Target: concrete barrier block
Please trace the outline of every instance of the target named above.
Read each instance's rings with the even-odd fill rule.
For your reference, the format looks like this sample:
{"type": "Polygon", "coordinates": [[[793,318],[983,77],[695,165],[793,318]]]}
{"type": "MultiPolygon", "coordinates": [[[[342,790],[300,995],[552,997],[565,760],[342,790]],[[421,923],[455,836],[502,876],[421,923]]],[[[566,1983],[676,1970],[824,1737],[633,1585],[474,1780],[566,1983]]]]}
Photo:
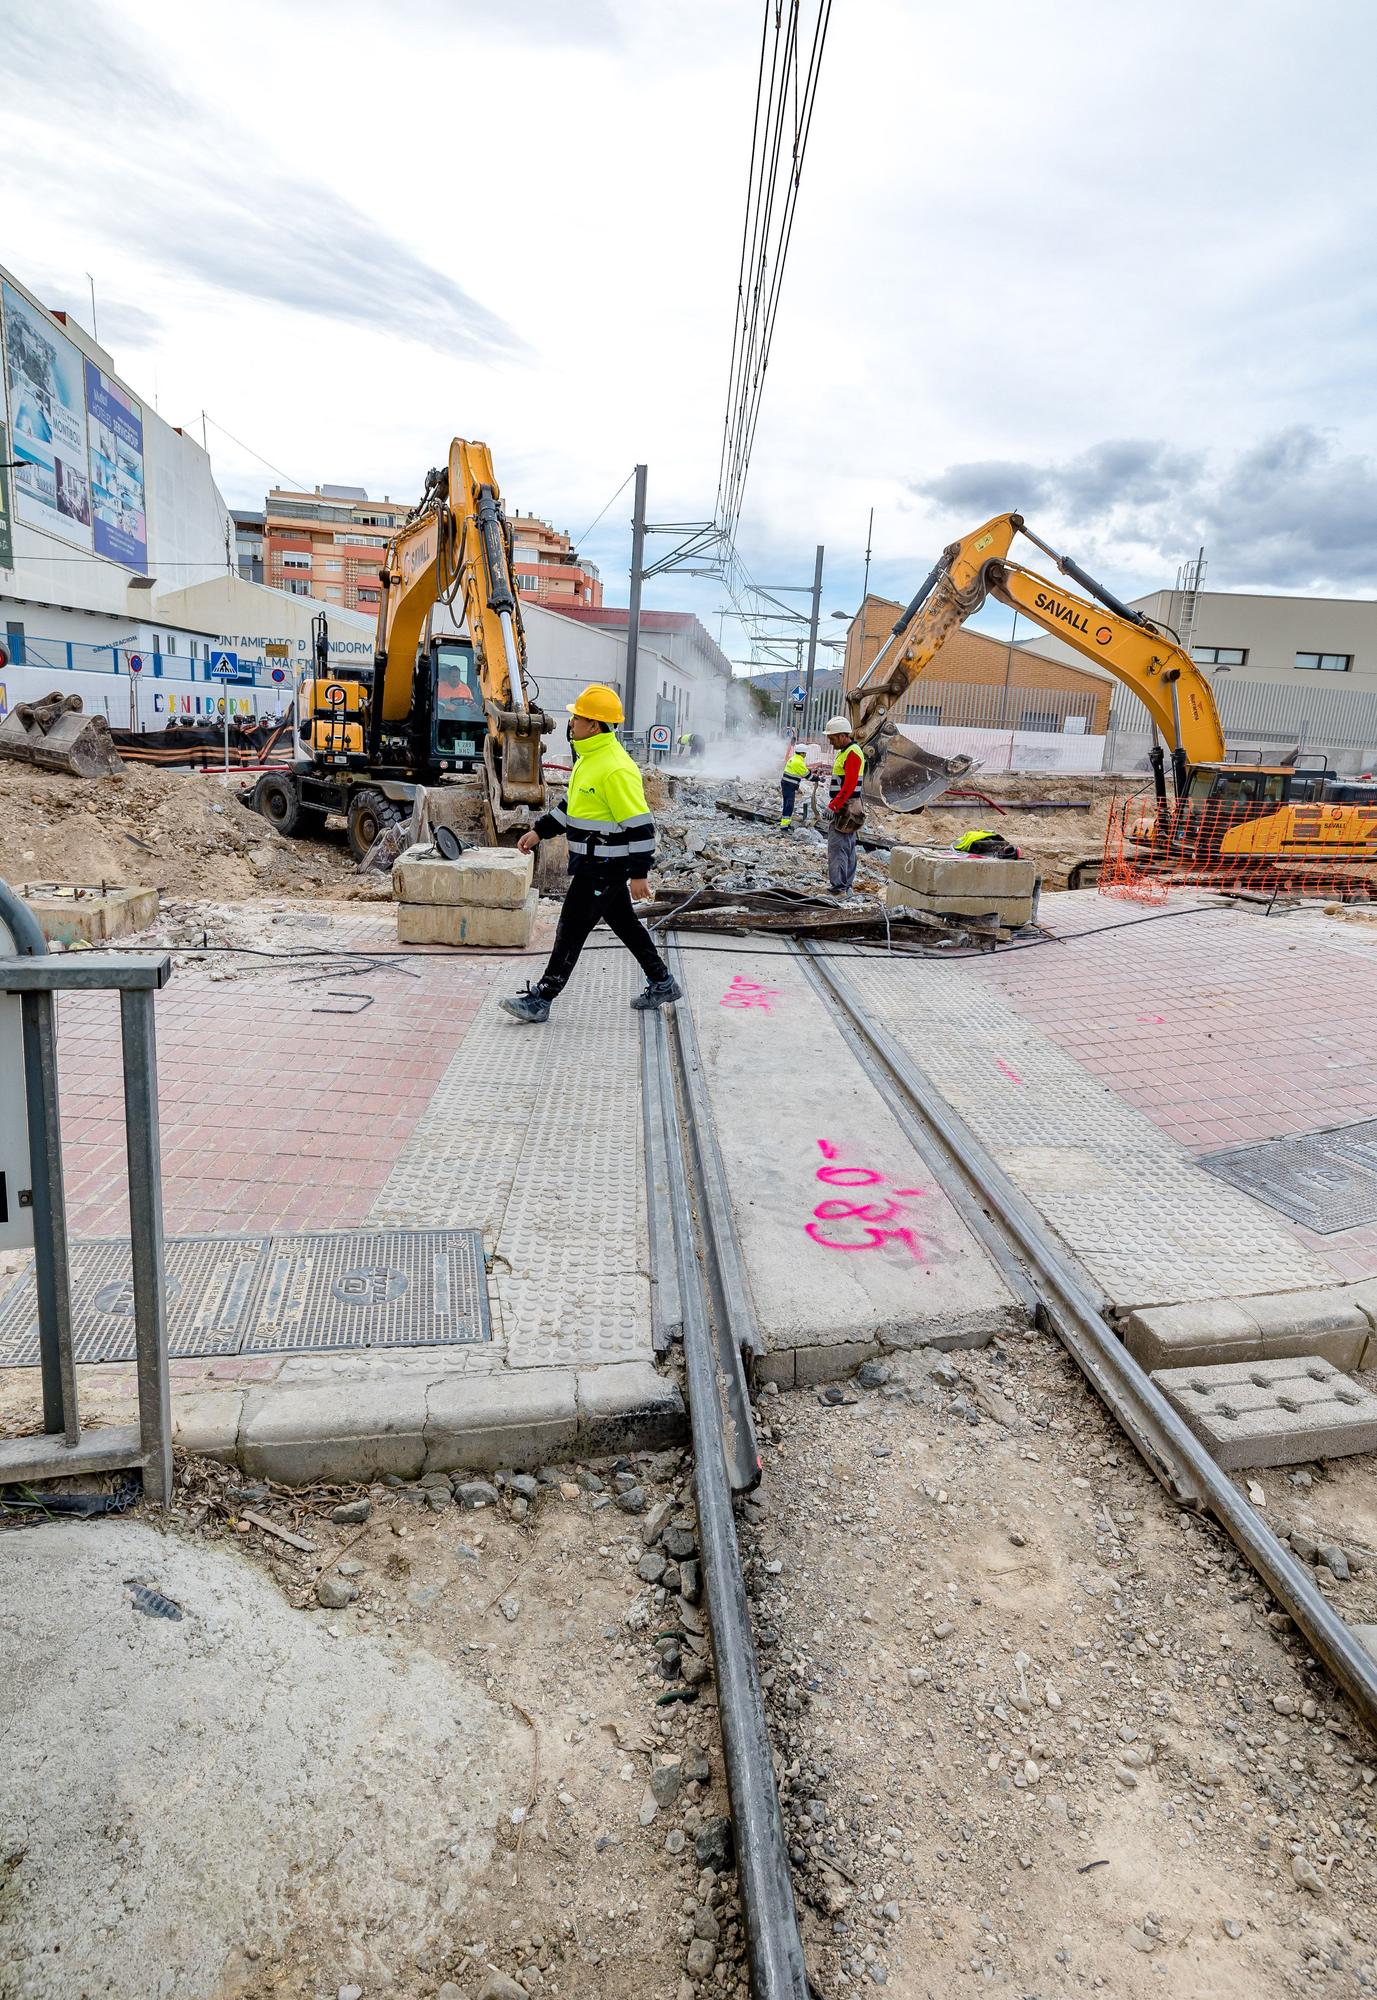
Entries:
{"type": "Polygon", "coordinates": [[[530,943],[538,905],[538,895],[532,888],[517,908],[472,905],[427,904],[403,902],[397,905],[397,934],[399,943],[437,943],[475,948],[525,949],[530,943]]]}
{"type": "Polygon", "coordinates": [[[1124,1340],[1130,1354],[1147,1371],[1260,1359],[1263,1352],[1259,1324],[1239,1301],[1213,1300],[1184,1305],[1144,1308],[1132,1313],[1126,1322],[1124,1340]]]}
{"type": "Polygon", "coordinates": [[[1338,1370],[1355,1371],[1361,1366],[1370,1331],[1369,1320],[1361,1305],[1352,1297],[1352,1287],[1339,1288],[1252,1297],[1243,1302],[1260,1327],[1263,1357],[1278,1358],[1302,1355],[1321,1355],[1338,1370]]]}
{"type": "Polygon", "coordinates": [[[953,853],[947,849],[896,847],[891,853],[890,879],[920,892],[943,897],[977,895],[1031,898],[1036,870],[1033,860],[1004,860],[953,853]]]}
{"type": "Polygon", "coordinates": [[[467,848],[457,860],[450,860],[411,848],[400,856],[393,867],[393,889],[400,902],[418,905],[470,906],[519,911],[533,885],[534,857],[511,848],[467,848]]]}
{"type": "Polygon", "coordinates": [[[887,909],[915,909],[918,913],[953,917],[994,915],[1005,928],[1016,928],[1030,921],[1032,912],[1032,895],[1012,897],[978,894],[968,896],[932,895],[890,880],[882,885],[882,899],[887,909]]]}
{"type": "Polygon", "coordinates": [[[25,892],[25,900],[49,942],[97,944],[147,928],[157,919],[160,895],[156,888],[127,887],[109,888],[103,891],[62,884],[25,892]]]}

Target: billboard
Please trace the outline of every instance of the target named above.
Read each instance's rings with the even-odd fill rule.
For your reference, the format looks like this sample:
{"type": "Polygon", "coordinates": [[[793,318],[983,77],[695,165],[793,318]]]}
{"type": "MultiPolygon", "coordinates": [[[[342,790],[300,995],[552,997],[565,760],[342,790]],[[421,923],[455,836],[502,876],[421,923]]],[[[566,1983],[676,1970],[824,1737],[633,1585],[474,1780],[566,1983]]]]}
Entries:
{"type": "Polygon", "coordinates": [[[7,374],[14,466],[14,505],[16,518],[88,549],[92,544],[91,503],[88,464],[86,406],[81,357],[76,347],[6,282],[3,287],[7,374]]]}
{"type": "Polygon", "coordinates": [[[0,420],[0,568],[13,568],[13,551],[10,512],[9,462],[11,455],[6,424],[0,420]]]}
{"type": "Polygon", "coordinates": [[[95,554],[140,571],[146,569],[147,557],[142,409],[140,405],[89,360],[85,362],[85,404],[89,422],[89,458],[92,523],[95,554]]]}

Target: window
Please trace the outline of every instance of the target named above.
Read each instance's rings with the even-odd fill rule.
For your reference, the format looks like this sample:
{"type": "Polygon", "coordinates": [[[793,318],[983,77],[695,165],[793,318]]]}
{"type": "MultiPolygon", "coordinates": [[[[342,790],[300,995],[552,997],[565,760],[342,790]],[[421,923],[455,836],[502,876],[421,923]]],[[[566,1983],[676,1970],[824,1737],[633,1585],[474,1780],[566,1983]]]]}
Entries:
{"type": "Polygon", "coordinates": [[[280,558],[282,566],[285,570],[307,571],[311,568],[312,558],[308,553],[283,553],[280,558]]]}
{"type": "Polygon", "coordinates": [[[1248,657],[1248,649],[1242,648],[1195,646],[1192,650],[1192,658],[1199,664],[1234,667],[1246,664],[1248,657]]]}
{"type": "Polygon", "coordinates": [[[327,585],[325,591],[325,597],[331,602],[342,602],[343,593],[340,585],[327,585]]]}
{"type": "Polygon", "coordinates": [[[286,593],[304,597],[310,596],[310,584],[303,580],[292,579],[285,584],[286,593]]]}
{"type": "Polygon", "coordinates": [[[534,592],[539,588],[540,578],[536,575],[518,573],[516,579],[518,589],[534,592]]]}
{"type": "Polygon", "coordinates": [[[1295,656],[1295,665],[1297,669],[1308,670],[1346,672],[1351,670],[1353,656],[1345,654],[1327,653],[1297,652],[1295,656]]]}
{"type": "Polygon", "coordinates": [[[358,602],[362,603],[373,604],[377,603],[379,594],[376,589],[361,587],[356,592],[358,602]]]}
{"type": "Polygon", "coordinates": [[[324,564],[325,571],[329,574],[334,575],[342,574],[343,568],[343,560],[335,559],[327,559],[324,564]]]}

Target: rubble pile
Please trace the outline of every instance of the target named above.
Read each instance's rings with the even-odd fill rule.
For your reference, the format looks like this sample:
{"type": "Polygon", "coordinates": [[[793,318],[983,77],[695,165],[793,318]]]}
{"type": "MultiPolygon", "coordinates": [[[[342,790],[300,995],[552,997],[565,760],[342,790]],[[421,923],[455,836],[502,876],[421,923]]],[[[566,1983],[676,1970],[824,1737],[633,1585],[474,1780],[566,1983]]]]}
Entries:
{"type": "MultiPolygon", "coordinates": [[[[809,796],[805,787],[791,830],[778,828],[780,798],[778,784],[734,781],[713,786],[679,778],[671,782],[666,803],[656,806],[657,864],[661,894],[671,896],[704,887],[727,895],[782,886],[801,894],[828,896],[825,829],[800,817],[809,796]],[[718,800],[769,814],[768,821],[737,819],[719,809],[718,800]]],[[[858,892],[878,896],[885,876],[884,857],[862,854],[856,884],[858,892]]]]}

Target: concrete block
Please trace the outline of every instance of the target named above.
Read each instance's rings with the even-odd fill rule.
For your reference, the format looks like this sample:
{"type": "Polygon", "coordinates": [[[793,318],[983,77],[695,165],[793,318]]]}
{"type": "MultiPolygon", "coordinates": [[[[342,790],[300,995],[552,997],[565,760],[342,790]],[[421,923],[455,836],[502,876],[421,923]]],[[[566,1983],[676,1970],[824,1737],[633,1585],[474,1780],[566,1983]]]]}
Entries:
{"type": "Polygon", "coordinates": [[[156,888],[112,887],[105,890],[63,884],[37,886],[23,895],[49,942],[97,944],[147,928],[157,919],[160,895],[156,888]]]}
{"type": "Polygon", "coordinates": [[[397,909],[397,936],[400,943],[441,943],[454,946],[524,950],[529,945],[538,906],[538,895],[532,888],[517,909],[487,906],[398,903],[397,909]]]}
{"type": "Polygon", "coordinates": [[[591,1456],[674,1445],[683,1442],[689,1432],[685,1408],[677,1383],[648,1361],[631,1361],[578,1371],[579,1449],[591,1456]]]}
{"type": "Polygon", "coordinates": [[[172,1398],[172,1426],[174,1443],[187,1452],[231,1464],[236,1463],[240,1428],[245,1399],[244,1390],[198,1390],[172,1398]]]}
{"type": "Polygon", "coordinates": [[[882,899],[889,909],[905,908],[947,917],[980,916],[993,913],[1004,927],[1016,928],[1030,921],[1032,912],[1032,893],[1025,896],[1003,896],[981,893],[965,895],[933,894],[912,889],[891,880],[882,885],[882,899]]]}
{"type": "Polygon", "coordinates": [[[1257,1322],[1239,1301],[1211,1300],[1191,1304],[1144,1308],[1130,1314],[1123,1333],[1129,1354],[1149,1373],[1164,1368],[1205,1367],[1215,1363],[1238,1362],[1262,1358],[1261,1333],[1257,1322]]]}
{"type": "Polygon", "coordinates": [[[1371,1328],[1366,1312],[1352,1296],[1353,1287],[1250,1297],[1240,1302],[1259,1324],[1262,1356],[1272,1358],[1314,1354],[1322,1356],[1336,1368],[1352,1372],[1360,1366],[1371,1328]]]}
{"type": "Polygon", "coordinates": [[[1153,1379],[1224,1470],[1292,1464],[1377,1450],[1377,1398],[1319,1356],[1300,1356],[1196,1368],[1176,1368],[1154,1371],[1153,1379]]]}
{"type": "Polygon", "coordinates": [[[408,1377],[377,1381],[362,1394],[358,1384],[324,1385],[312,1388],[275,1386],[246,1393],[239,1438],[239,1464],[246,1473],[298,1486],[323,1479],[365,1481],[392,1473],[404,1478],[417,1478],[425,1468],[427,1384],[422,1379],[408,1377]]]}
{"type": "Polygon", "coordinates": [[[410,848],[394,864],[392,877],[394,892],[400,902],[419,905],[470,906],[520,910],[533,884],[534,857],[511,848],[468,847],[457,860],[449,860],[410,848]]]}
{"type": "Polygon", "coordinates": [[[920,893],[943,897],[991,896],[1031,899],[1036,869],[1033,860],[1000,860],[967,855],[934,848],[897,847],[891,851],[890,880],[920,893]]]}
{"type": "Polygon", "coordinates": [[[576,1383],[573,1369],[512,1370],[502,1374],[446,1380],[430,1387],[425,1433],[425,1471],[484,1470],[507,1464],[524,1467],[566,1457],[574,1450],[578,1427],[576,1383]]]}
{"type": "MultiPolygon", "coordinates": [[[[1363,1312],[1372,1332],[1377,1336],[1377,1278],[1370,1278],[1342,1288],[1345,1298],[1355,1305],[1363,1312]]],[[[1369,1357],[1365,1365],[1370,1366],[1377,1365],[1372,1356],[1373,1350],[1369,1347],[1369,1357]]]]}
{"type": "Polygon", "coordinates": [[[839,1344],[800,1347],[795,1350],[795,1386],[802,1388],[825,1382],[841,1380],[853,1375],[862,1362],[880,1355],[883,1350],[875,1343],[852,1342],[839,1344]]]}
{"type": "Polygon", "coordinates": [[[796,1349],[788,1348],[768,1352],[756,1358],[754,1370],[756,1379],[761,1382],[773,1382],[781,1389],[792,1389],[796,1384],[796,1349]]]}

